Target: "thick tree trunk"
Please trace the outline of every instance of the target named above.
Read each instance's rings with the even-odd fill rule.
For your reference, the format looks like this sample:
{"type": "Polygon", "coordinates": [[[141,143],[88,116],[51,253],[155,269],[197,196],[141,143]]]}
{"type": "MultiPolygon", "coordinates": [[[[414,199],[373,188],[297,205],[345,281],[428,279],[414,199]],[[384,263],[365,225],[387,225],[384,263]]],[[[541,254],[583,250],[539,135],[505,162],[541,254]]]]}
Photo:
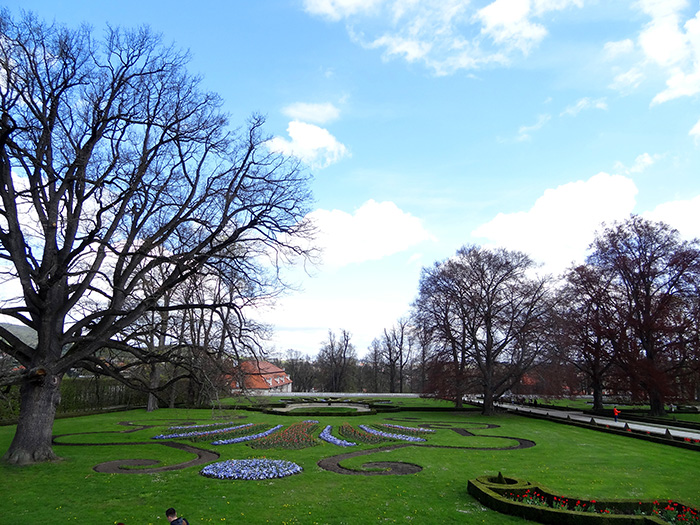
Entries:
{"type": "Polygon", "coordinates": [[[484,388],[483,399],[483,404],[482,415],[494,415],[495,413],[494,401],[493,390],[489,384],[484,388]]]}
{"type": "Polygon", "coordinates": [[[650,415],[660,417],[666,415],[664,404],[664,400],[663,396],[660,392],[655,389],[649,389],[648,393],[650,406],[650,415]]]}
{"type": "Polygon", "coordinates": [[[44,461],[60,459],[54,453],[52,447],[52,431],[57,407],[60,401],[60,385],[62,379],[62,375],[48,375],[31,378],[23,384],[20,391],[21,397],[20,414],[14,438],[8,450],[2,459],[10,464],[25,465],[44,461]]]}
{"type": "Polygon", "coordinates": [[[593,410],[603,410],[604,406],[603,405],[603,390],[601,382],[594,379],[592,383],[593,395],[593,410]]]}

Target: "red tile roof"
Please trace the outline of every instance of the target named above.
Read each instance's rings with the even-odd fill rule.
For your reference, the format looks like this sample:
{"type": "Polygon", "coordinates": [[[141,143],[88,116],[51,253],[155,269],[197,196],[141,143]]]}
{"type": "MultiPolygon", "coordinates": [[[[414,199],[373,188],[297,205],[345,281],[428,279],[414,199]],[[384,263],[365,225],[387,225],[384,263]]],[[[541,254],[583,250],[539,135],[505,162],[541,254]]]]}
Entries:
{"type": "Polygon", "coordinates": [[[292,383],[291,378],[286,374],[284,370],[266,361],[244,361],[237,367],[232,384],[232,388],[240,388],[236,378],[239,373],[243,374],[245,388],[250,389],[268,390],[292,383]]]}

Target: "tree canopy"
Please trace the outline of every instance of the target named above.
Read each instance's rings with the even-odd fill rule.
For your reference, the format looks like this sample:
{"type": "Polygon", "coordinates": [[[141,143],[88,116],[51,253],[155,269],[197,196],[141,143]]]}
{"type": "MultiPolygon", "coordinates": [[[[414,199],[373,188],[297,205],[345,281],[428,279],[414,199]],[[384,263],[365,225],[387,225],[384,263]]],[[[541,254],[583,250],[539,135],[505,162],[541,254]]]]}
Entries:
{"type": "Polygon", "coordinates": [[[14,21],[6,10],[0,13],[0,269],[4,281],[19,293],[2,301],[0,313],[36,331],[37,343],[32,347],[0,326],[0,350],[19,363],[12,381],[21,383],[22,401],[18,430],[5,459],[16,464],[52,459],[51,430],[62,376],[72,367],[114,368],[99,357],[102,349],[134,349],[129,334],[145,315],[193,308],[236,312],[239,329],[245,324],[241,308],[250,298],[270,294],[278,283],[276,267],[297,256],[309,256],[308,241],[314,228],[304,219],[310,197],[307,175],[294,160],[269,150],[261,116],[253,116],[243,128],[231,129],[218,95],[202,90],[199,78],[187,72],[188,55],[165,44],[147,28],[125,30],[108,28],[103,39],[96,39],[88,27],[73,29],[44,23],[30,13],[14,21]],[[197,305],[167,299],[171,291],[202,274],[228,283],[234,292],[200,299],[197,305]]]}

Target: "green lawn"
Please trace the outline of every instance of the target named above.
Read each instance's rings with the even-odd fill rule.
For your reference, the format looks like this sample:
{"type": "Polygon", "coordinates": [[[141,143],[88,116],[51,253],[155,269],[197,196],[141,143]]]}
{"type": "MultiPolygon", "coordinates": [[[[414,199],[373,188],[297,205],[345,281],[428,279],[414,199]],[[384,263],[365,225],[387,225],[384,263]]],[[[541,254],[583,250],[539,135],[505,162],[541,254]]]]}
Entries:
{"type": "MultiPolygon", "coordinates": [[[[320,469],[318,460],[355,450],[324,443],[302,450],[269,449],[256,451],[244,443],[220,446],[196,444],[221,453],[221,459],[267,458],[292,460],[303,467],[303,473],[283,479],[259,481],[232,481],[204,478],[198,474],[201,466],[155,474],[99,474],[91,468],[101,462],[122,459],[157,459],[167,466],[187,461],[194,456],[149,439],[175,424],[211,422],[212,410],[159,410],[155,412],[135,411],[56,420],[54,434],[83,433],[58,439],[65,443],[121,443],[117,445],[55,446],[63,461],[20,468],[0,464],[3,492],[0,502],[1,523],[24,524],[49,523],[111,524],[121,521],[128,525],[166,523],[163,510],[173,505],[193,523],[351,524],[381,522],[517,524],[527,522],[487,510],[465,492],[468,478],[497,473],[541,483],[565,495],[583,498],[673,498],[700,508],[700,453],[540,420],[505,414],[489,418],[474,414],[407,412],[348,417],[350,425],[387,423],[411,426],[430,422],[437,430],[423,446],[411,446],[349,459],[341,463],[345,468],[360,469],[365,462],[394,461],[419,464],[424,470],[412,475],[363,476],[338,474],[320,469]],[[535,447],[517,450],[478,450],[482,447],[510,448],[517,443],[510,436],[536,441],[535,447]],[[121,420],[156,426],[122,434],[121,420]],[[478,436],[461,436],[454,429],[466,429],[478,436]],[[485,424],[496,424],[498,428],[485,429],[485,424]]],[[[228,413],[242,423],[292,424],[309,418],[240,411],[228,413]]],[[[316,435],[329,423],[335,431],[344,420],[338,416],[319,419],[316,435]]],[[[0,446],[4,451],[11,441],[13,427],[0,427],[0,446]]],[[[380,445],[363,445],[357,449],[372,449],[380,445]]]]}

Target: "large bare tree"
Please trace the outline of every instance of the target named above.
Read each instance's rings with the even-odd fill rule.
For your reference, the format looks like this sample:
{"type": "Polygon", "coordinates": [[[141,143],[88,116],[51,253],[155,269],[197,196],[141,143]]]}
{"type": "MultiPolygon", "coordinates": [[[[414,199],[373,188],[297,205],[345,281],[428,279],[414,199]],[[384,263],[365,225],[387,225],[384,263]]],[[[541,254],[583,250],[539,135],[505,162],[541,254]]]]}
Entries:
{"type": "Polygon", "coordinates": [[[413,303],[417,325],[429,328],[438,362],[451,362],[452,368],[450,376],[457,406],[461,404],[468,376],[475,377],[483,397],[483,414],[494,413],[494,400],[518,382],[539,355],[545,342],[541,328],[543,317],[549,306],[547,281],[528,274],[534,267],[532,260],[523,253],[500,249],[490,250],[471,246],[460,248],[455,256],[424,270],[421,276],[418,299],[413,303]]]}
{"type": "Polygon", "coordinates": [[[664,415],[664,398],[672,391],[673,378],[681,370],[697,343],[697,302],[700,284],[700,242],[682,240],[678,231],[663,223],[646,220],[638,216],[632,216],[625,221],[616,223],[597,233],[587,262],[605,273],[618,290],[615,307],[623,318],[626,340],[626,344],[617,351],[616,358],[633,383],[644,391],[649,401],[652,415],[664,415]]]}
{"type": "Polygon", "coordinates": [[[555,308],[553,338],[557,356],[572,364],[586,379],[593,393],[593,409],[603,410],[603,392],[609,379],[610,373],[616,362],[617,351],[626,342],[626,329],[616,305],[618,290],[609,273],[604,273],[597,267],[583,264],[572,268],[565,274],[563,284],[557,291],[558,300],[555,308]]]}
{"type": "MultiPolygon", "coordinates": [[[[239,130],[230,130],[218,96],[201,90],[199,79],[186,72],[188,56],[166,45],[146,28],[129,31],[108,29],[103,39],[97,41],[88,28],[72,29],[44,23],[30,14],[14,21],[6,10],[0,13],[0,266],[6,289],[18,289],[16,297],[5,297],[0,313],[36,331],[37,345],[28,345],[8,330],[0,329],[0,350],[21,364],[13,381],[21,385],[21,412],[16,433],[4,460],[22,464],[53,459],[51,433],[63,375],[71,368],[91,364],[104,348],[118,349],[125,342],[118,336],[146,314],[184,308],[182,304],[165,301],[168,291],[200,273],[243,276],[253,287],[265,282],[265,266],[273,269],[295,255],[308,255],[299,241],[313,233],[304,218],[309,200],[308,177],[295,162],[267,149],[262,117],[254,117],[239,130]],[[157,286],[143,284],[159,274],[157,286]]],[[[202,303],[201,308],[237,307],[224,298],[222,304],[202,303]]]]}

